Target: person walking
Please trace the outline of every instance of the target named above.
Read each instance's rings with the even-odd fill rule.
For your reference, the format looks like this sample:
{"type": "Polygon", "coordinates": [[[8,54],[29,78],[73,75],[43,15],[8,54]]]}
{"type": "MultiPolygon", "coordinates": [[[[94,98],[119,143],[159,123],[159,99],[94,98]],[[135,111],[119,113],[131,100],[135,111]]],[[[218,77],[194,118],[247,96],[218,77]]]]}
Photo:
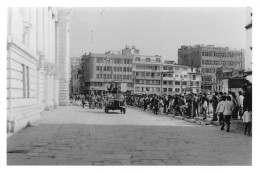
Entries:
{"type": "Polygon", "coordinates": [[[159,113],[162,114],[163,114],[164,104],[163,99],[161,97],[159,100],[159,113]]]}
{"type": "Polygon", "coordinates": [[[217,117],[217,112],[216,111],[218,103],[218,97],[217,99],[218,92],[215,92],[215,95],[213,95],[212,100],[213,113],[213,117],[212,121],[217,121],[218,120],[217,117]]]}
{"type": "Polygon", "coordinates": [[[82,100],[82,107],[83,109],[86,103],[84,98],[82,98],[81,102],[82,100]]]}
{"type": "Polygon", "coordinates": [[[252,112],[247,110],[249,109],[247,107],[246,110],[244,113],[242,118],[245,125],[245,129],[244,132],[245,136],[247,134],[249,136],[251,136],[252,119],[252,112]]]}
{"type": "MultiPolygon", "coordinates": [[[[223,115],[224,115],[224,119],[226,126],[227,124],[227,130],[225,131],[229,132],[231,120],[232,114],[234,109],[234,105],[232,101],[231,102],[231,97],[229,96],[227,96],[227,100],[225,101],[223,115]]],[[[223,128],[222,130],[224,130],[224,125],[223,128]]]]}
{"type": "Polygon", "coordinates": [[[158,114],[159,105],[159,101],[157,97],[155,96],[153,103],[154,114],[158,114]]]}
{"type": "Polygon", "coordinates": [[[224,122],[225,124],[224,119],[224,114],[223,116],[224,109],[224,105],[226,100],[226,96],[222,96],[220,101],[217,106],[216,111],[217,114],[219,118],[218,117],[219,121],[219,125],[221,126],[221,130],[225,129],[224,128],[224,122]]]}
{"type": "Polygon", "coordinates": [[[207,117],[208,103],[206,97],[203,97],[202,102],[202,109],[204,110],[202,110],[204,117],[203,119],[206,119],[207,117]]]}
{"type": "Polygon", "coordinates": [[[241,91],[239,91],[238,94],[239,94],[238,99],[237,98],[239,108],[238,113],[239,120],[240,119],[242,119],[243,113],[243,102],[244,98],[241,91]]]}

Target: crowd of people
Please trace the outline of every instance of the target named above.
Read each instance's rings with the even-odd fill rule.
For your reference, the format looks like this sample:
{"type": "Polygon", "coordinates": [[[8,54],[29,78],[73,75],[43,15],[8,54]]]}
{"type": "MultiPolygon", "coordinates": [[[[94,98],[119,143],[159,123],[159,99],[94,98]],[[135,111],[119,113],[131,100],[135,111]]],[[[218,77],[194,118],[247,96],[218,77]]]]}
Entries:
{"type": "MultiPolygon", "coordinates": [[[[160,114],[172,114],[175,116],[183,116],[189,119],[194,118],[198,116],[203,116],[203,119],[207,119],[209,115],[210,111],[209,106],[212,105],[212,110],[213,116],[212,121],[218,121],[220,126],[221,126],[221,130],[224,130],[226,125],[226,131],[229,132],[231,120],[235,120],[240,119],[245,123],[245,129],[244,134],[251,136],[252,116],[252,85],[248,81],[243,87],[243,91],[239,91],[238,93],[232,92],[215,92],[214,95],[209,95],[205,93],[199,93],[167,95],[166,94],[161,96],[153,94],[148,95],[146,94],[139,95],[125,94],[125,100],[128,105],[136,107],[141,109],[144,111],[148,110],[152,111],[155,115],[160,114]]],[[[88,105],[89,109],[100,108],[98,109],[103,109],[106,98],[106,95],[92,94],[87,94],[85,95],[75,95],[71,96],[71,102],[75,105],[82,106],[83,108],[88,105]]]]}
{"type": "Polygon", "coordinates": [[[90,94],[82,95],[84,94],[80,94],[76,95],[72,95],[70,98],[71,102],[73,105],[82,106],[84,108],[86,106],[90,107],[88,108],[91,109],[96,109],[94,108],[102,109],[104,106],[104,104],[106,97],[105,95],[95,94],[90,94]]]}
{"type": "Polygon", "coordinates": [[[209,105],[212,105],[213,112],[213,117],[210,121],[218,121],[221,127],[220,129],[224,130],[226,125],[226,131],[229,132],[230,128],[231,120],[235,120],[240,119],[245,123],[245,129],[244,134],[251,135],[252,117],[252,87],[251,83],[246,83],[243,87],[243,91],[239,91],[238,93],[232,92],[215,92],[212,96],[205,93],[201,93],[197,94],[193,93],[189,94],[184,94],[166,95],[160,96],[152,94],[150,95],[145,94],[139,95],[127,95],[126,100],[127,104],[132,106],[137,107],[143,110],[148,110],[152,111],[155,115],[160,114],[172,114],[176,116],[183,116],[189,119],[194,118],[198,116],[203,116],[203,119],[207,119],[210,113],[209,109],[209,105]]]}

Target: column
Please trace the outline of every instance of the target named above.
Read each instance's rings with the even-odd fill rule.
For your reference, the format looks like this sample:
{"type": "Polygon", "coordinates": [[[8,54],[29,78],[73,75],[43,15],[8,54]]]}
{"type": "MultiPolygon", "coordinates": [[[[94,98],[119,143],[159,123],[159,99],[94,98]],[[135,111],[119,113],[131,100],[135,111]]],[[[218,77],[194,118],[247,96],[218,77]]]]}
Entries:
{"type": "Polygon", "coordinates": [[[69,33],[69,16],[71,13],[71,9],[67,8],[60,8],[58,12],[59,18],[58,25],[58,29],[57,36],[58,34],[57,41],[57,51],[56,49],[57,55],[57,62],[59,82],[59,105],[69,105],[69,76],[70,70],[69,72],[70,67],[69,50],[69,38],[70,40],[69,33]]]}

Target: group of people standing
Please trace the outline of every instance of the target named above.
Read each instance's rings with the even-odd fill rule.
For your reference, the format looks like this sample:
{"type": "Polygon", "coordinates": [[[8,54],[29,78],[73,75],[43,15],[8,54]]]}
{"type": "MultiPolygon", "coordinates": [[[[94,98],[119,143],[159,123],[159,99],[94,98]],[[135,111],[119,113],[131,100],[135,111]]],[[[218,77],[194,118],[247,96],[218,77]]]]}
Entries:
{"type": "Polygon", "coordinates": [[[193,118],[197,116],[201,113],[203,113],[205,119],[206,119],[208,112],[208,99],[206,95],[201,94],[197,94],[191,93],[193,94],[184,94],[166,95],[166,94],[162,96],[154,95],[131,95],[127,96],[127,100],[126,100],[129,105],[135,106],[141,108],[145,111],[146,109],[150,109],[151,110],[156,114],[167,114],[172,113],[176,115],[180,115],[185,116],[188,118],[193,118]]]}
{"type": "Polygon", "coordinates": [[[102,109],[104,105],[105,96],[97,94],[89,94],[83,95],[83,94],[81,95],[74,95],[70,97],[71,102],[75,105],[80,106],[84,107],[83,108],[88,105],[90,110],[91,109],[97,108],[102,109]]]}
{"type": "Polygon", "coordinates": [[[221,127],[220,129],[224,130],[226,125],[226,131],[229,132],[230,128],[231,120],[235,120],[239,119],[244,121],[245,127],[244,134],[251,136],[252,116],[252,85],[248,82],[243,86],[243,90],[236,93],[231,91],[227,93],[225,92],[215,92],[213,96],[210,96],[204,93],[194,94],[196,93],[186,94],[164,95],[160,96],[152,94],[150,95],[127,95],[126,100],[127,104],[143,109],[144,111],[148,109],[152,111],[155,115],[158,114],[167,114],[171,113],[175,115],[179,115],[184,116],[187,118],[193,118],[202,115],[204,120],[208,117],[209,113],[209,106],[211,103],[213,110],[213,116],[212,121],[218,121],[221,127]]]}

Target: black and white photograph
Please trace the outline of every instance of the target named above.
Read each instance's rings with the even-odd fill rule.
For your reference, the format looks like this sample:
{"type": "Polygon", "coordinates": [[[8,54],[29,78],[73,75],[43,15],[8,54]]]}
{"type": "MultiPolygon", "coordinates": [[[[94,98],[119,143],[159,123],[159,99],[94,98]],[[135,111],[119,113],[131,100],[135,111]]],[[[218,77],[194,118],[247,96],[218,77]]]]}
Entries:
{"type": "MultiPolygon", "coordinates": [[[[6,104],[2,107],[7,111],[2,116],[6,129],[5,167],[20,166],[169,166],[252,166],[253,158],[252,142],[256,132],[253,127],[257,125],[252,106],[257,107],[257,101],[253,105],[252,92],[253,81],[252,74],[253,57],[252,30],[253,17],[256,10],[251,6],[149,6],[147,1],[147,6],[93,6],[64,6],[60,5],[34,6],[29,4],[5,7],[7,14],[6,24],[1,26],[7,28],[4,40],[6,63],[2,68],[7,72],[2,78],[7,81],[2,92],[6,91],[6,104]]],[[[254,83],[258,78],[254,72],[254,83]]]]}

